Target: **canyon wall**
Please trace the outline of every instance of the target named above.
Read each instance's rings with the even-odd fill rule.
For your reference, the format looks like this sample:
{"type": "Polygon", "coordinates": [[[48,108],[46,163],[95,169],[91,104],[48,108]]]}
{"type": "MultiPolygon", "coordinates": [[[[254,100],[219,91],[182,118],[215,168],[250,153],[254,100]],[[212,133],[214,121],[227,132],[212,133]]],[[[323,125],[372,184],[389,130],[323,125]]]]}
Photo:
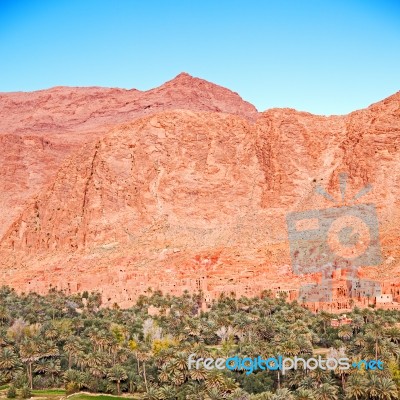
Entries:
{"type": "Polygon", "coordinates": [[[373,189],[358,201],[375,204],[379,221],[379,239],[382,255],[381,265],[362,268],[360,275],[383,282],[400,283],[399,225],[400,163],[400,92],[369,107],[344,116],[318,116],[290,109],[271,109],[259,114],[254,107],[229,90],[186,74],[182,74],[158,88],[146,91],[94,88],[56,88],[37,92],[0,95],[0,156],[2,172],[0,180],[1,221],[0,262],[0,284],[9,284],[21,291],[34,290],[43,293],[52,287],[71,291],[96,290],[102,292],[104,304],[118,303],[125,308],[149,289],[178,294],[202,289],[208,301],[224,293],[255,295],[266,289],[293,289],[319,278],[315,275],[294,274],[292,270],[286,217],[289,212],[330,208],[333,203],[316,193],[316,187],[323,187],[341,205],[355,204],[349,200],[366,185],[371,184],[373,189]],[[341,201],[339,177],[343,173],[348,174],[346,200],[341,201]]]}

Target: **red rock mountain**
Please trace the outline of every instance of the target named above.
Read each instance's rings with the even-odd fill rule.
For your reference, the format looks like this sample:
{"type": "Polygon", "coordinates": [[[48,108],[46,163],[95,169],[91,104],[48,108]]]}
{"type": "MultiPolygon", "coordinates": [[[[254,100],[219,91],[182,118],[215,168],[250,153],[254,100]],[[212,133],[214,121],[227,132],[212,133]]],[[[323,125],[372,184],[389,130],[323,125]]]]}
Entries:
{"type": "Polygon", "coordinates": [[[257,111],[254,106],[242,100],[237,93],[183,73],[158,88],[143,92],[134,89],[130,90],[102,88],[78,88],[60,87],[28,93],[0,93],[0,160],[2,167],[0,183],[0,237],[22,210],[28,200],[39,193],[52,179],[66,157],[79,150],[82,146],[105,133],[115,126],[132,121],[140,117],[173,109],[184,109],[198,111],[224,112],[240,116],[250,121],[257,117],[257,111]]]}
{"type": "Polygon", "coordinates": [[[368,182],[374,187],[364,200],[376,204],[380,225],[380,238],[383,255],[382,266],[364,269],[366,275],[382,281],[400,282],[399,226],[400,192],[400,92],[365,109],[343,116],[318,116],[289,109],[273,109],[261,113],[233,92],[187,74],[180,75],[158,88],[147,91],[95,88],[57,88],[31,93],[0,94],[0,156],[2,172],[0,180],[0,217],[2,238],[0,242],[0,284],[10,284],[21,290],[47,291],[50,286],[77,291],[99,289],[106,304],[116,302],[126,307],[150,287],[177,294],[186,289],[192,291],[201,289],[211,298],[225,291],[251,295],[272,287],[296,287],[308,278],[294,275],[291,271],[286,216],[287,212],[330,207],[329,202],[314,192],[317,183],[339,199],[338,174],[344,172],[349,174],[349,191],[352,196],[368,182]]]}

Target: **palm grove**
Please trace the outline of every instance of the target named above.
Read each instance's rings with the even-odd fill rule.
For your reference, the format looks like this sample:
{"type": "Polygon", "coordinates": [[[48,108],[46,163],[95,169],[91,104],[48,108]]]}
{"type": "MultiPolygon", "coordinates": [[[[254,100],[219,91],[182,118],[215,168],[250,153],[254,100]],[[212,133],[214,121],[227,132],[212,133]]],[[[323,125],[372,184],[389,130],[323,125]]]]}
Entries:
{"type": "Polygon", "coordinates": [[[356,309],[351,313],[352,323],[335,328],[330,325],[331,315],[324,312],[313,314],[296,302],[288,304],[283,298],[275,299],[266,290],[261,297],[237,299],[224,295],[206,312],[200,312],[201,294],[174,297],[156,292],[140,297],[134,307],[124,310],[115,305],[111,308],[102,308],[100,294],[67,295],[54,290],[44,297],[33,293],[19,295],[12,289],[3,286],[0,291],[0,385],[8,385],[10,392],[23,388],[27,393],[31,389],[66,387],[67,393],[82,391],[119,394],[124,393],[145,399],[241,399],[296,399],[300,400],[371,399],[387,400],[397,399],[400,382],[399,356],[400,312],[369,309],[356,309]],[[381,359],[384,363],[384,371],[348,370],[325,371],[320,369],[289,371],[284,376],[278,371],[257,371],[248,375],[243,371],[188,369],[188,356],[194,352],[197,357],[268,356],[277,355],[311,357],[317,353],[338,357],[345,355],[352,360],[369,359],[381,359]],[[159,311],[155,317],[147,314],[151,305],[159,311]]]}

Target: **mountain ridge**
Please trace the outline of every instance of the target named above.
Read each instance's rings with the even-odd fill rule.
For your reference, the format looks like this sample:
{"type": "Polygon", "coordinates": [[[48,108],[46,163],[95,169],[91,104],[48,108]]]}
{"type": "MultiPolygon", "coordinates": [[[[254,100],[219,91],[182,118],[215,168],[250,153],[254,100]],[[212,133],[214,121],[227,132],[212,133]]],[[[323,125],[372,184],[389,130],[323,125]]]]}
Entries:
{"type": "MultiPolygon", "coordinates": [[[[7,282],[22,291],[35,290],[44,293],[52,286],[71,291],[100,290],[107,304],[116,302],[127,307],[150,286],[177,294],[184,290],[202,290],[212,299],[224,292],[254,295],[267,288],[297,287],[313,277],[294,276],[291,270],[285,216],[288,212],[330,206],[323,198],[316,198],[314,190],[318,182],[330,192],[338,192],[338,177],[341,172],[349,173],[349,187],[358,188],[372,182],[375,190],[366,200],[376,203],[381,225],[384,260],[381,267],[366,269],[364,275],[382,281],[400,282],[400,255],[395,244],[400,236],[397,222],[400,214],[400,93],[344,116],[319,116],[280,107],[260,113],[227,89],[217,89],[210,83],[196,82],[194,89],[187,82],[193,82],[193,78],[184,74],[151,91],[151,98],[137,104],[137,112],[121,120],[120,108],[113,114],[113,108],[108,109],[107,119],[94,113],[90,124],[75,122],[79,128],[66,130],[67,122],[59,114],[59,123],[55,129],[43,107],[38,109],[32,104],[20,114],[29,115],[29,107],[36,109],[33,119],[21,119],[19,127],[13,122],[20,117],[16,108],[11,119],[0,123],[0,285],[7,282]],[[153,111],[146,111],[149,102],[161,100],[153,111]],[[48,120],[47,125],[34,124],[48,120]],[[179,108],[186,101],[186,109],[179,108]]],[[[84,102],[73,110],[94,106],[84,102]]],[[[97,99],[100,107],[107,97],[97,99]]]]}

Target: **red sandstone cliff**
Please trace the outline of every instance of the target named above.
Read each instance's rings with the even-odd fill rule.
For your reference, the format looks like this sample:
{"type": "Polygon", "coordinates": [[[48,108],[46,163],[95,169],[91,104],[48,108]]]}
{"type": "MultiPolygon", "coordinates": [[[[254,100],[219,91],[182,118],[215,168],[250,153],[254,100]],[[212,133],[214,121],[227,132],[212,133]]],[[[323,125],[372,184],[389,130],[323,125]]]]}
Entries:
{"type": "Polygon", "coordinates": [[[330,207],[329,202],[315,194],[314,188],[319,183],[339,199],[337,180],[339,172],[349,172],[349,193],[353,195],[368,182],[375,187],[363,200],[377,204],[384,263],[379,267],[366,269],[366,275],[383,280],[400,280],[399,230],[400,155],[400,92],[368,108],[343,116],[322,117],[289,109],[272,109],[260,114],[233,92],[183,73],[160,87],[149,91],[91,88],[58,88],[32,93],[1,95],[0,112],[0,156],[3,173],[0,182],[1,217],[3,237],[0,243],[0,284],[7,283],[24,290],[46,291],[50,285],[73,290],[101,290],[106,301],[128,305],[149,287],[174,293],[201,288],[211,295],[233,291],[250,295],[275,285],[297,286],[304,278],[291,273],[285,216],[288,211],[330,207]]]}
{"type": "Polygon", "coordinates": [[[77,151],[85,144],[102,135],[114,126],[135,120],[136,118],[172,109],[185,109],[197,111],[206,111],[223,112],[240,116],[250,121],[256,119],[257,113],[255,107],[241,99],[235,92],[183,73],[172,80],[157,88],[147,91],[100,88],[78,88],[60,87],[28,93],[0,93],[0,162],[1,167],[0,192],[1,209],[0,216],[0,237],[22,210],[28,200],[39,193],[53,179],[58,169],[69,155],[77,151]]]}

